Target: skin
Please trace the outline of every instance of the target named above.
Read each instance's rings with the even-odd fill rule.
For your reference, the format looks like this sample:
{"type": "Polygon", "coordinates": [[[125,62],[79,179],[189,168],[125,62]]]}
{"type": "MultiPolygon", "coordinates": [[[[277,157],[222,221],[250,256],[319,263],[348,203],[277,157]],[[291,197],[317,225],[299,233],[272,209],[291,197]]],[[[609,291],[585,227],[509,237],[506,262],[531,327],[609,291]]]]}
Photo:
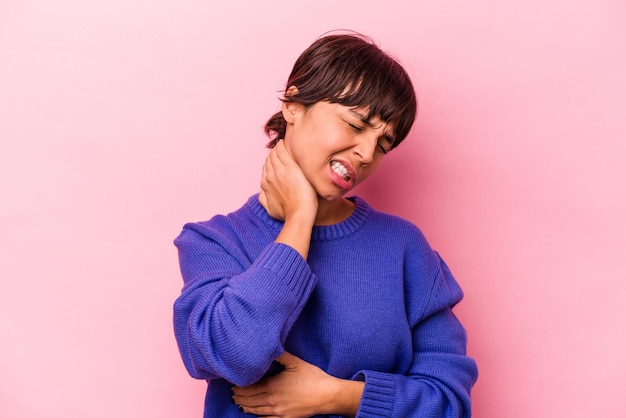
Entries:
{"type": "MultiPolygon", "coordinates": [[[[351,215],[354,209],[353,203],[344,198],[345,194],[376,171],[384,155],[393,143],[393,127],[375,118],[365,121],[366,108],[352,108],[323,101],[307,107],[295,102],[284,102],[282,110],[287,126],[285,137],[270,151],[263,168],[259,201],[272,217],[284,221],[284,226],[275,241],[291,246],[306,260],[308,253],[313,225],[328,225],[341,222],[351,215]],[[350,172],[350,180],[340,180],[331,169],[331,161],[340,161],[350,172]]],[[[285,353],[275,360],[285,366],[285,370],[276,376],[268,377],[248,387],[233,387],[233,400],[244,412],[268,417],[295,418],[323,414],[356,415],[365,383],[337,378],[289,353],[285,353]]],[[[288,95],[298,91],[293,87],[287,90],[288,95]]]]}

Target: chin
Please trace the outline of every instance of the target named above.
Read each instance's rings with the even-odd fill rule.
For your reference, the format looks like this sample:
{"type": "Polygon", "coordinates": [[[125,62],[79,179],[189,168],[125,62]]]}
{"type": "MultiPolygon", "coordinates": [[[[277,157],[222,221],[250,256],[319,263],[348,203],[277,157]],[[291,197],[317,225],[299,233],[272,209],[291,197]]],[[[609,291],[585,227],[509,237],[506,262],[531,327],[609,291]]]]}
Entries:
{"type": "Polygon", "coordinates": [[[346,192],[340,193],[330,193],[322,194],[318,193],[318,198],[329,202],[334,202],[343,199],[347,191],[346,192]]]}

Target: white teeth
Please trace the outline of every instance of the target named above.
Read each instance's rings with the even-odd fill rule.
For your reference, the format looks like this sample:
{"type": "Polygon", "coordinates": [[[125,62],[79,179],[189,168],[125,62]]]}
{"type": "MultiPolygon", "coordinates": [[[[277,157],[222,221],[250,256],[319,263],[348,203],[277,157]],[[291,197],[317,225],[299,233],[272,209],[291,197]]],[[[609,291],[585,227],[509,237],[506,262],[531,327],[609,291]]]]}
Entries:
{"type": "Polygon", "coordinates": [[[348,171],[344,165],[336,161],[332,161],[331,163],[331,167],[335,173],[336,173],[340,176],[345,180],[348,181],[350,180],[350,175],[349,177],[348,171]]]}

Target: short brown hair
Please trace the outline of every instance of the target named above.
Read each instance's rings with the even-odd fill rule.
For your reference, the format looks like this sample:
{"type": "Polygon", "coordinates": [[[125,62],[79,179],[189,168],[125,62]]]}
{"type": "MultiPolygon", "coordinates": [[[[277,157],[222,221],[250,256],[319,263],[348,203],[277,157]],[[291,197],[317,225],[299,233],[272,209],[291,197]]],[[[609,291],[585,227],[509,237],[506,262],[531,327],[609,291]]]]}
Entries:
{"type": "MultiPolygon", "coordinates": [[[[379,117],[383,122],[393,124],[395,128],[395,139],[391,148],[395,148],[408,134],[417,114],[417,100],[411,80],[402,66],[365,36],[358,34],[336,34],[322,37],[316,41],[299,56],[288,79],[285,92],[291,86],[297,87],[297,92],[282,99],[287,102],[297,102],[308,107],[320,101],[327,101],[351,107],[367,106],[369,110],[366,118],[379,117]]],[[[287,124],[279,111],[269,119],[265,126],[265,131],[271,140],[267,146],[272,149],[278,140],[284,138],[287,124]]]]}

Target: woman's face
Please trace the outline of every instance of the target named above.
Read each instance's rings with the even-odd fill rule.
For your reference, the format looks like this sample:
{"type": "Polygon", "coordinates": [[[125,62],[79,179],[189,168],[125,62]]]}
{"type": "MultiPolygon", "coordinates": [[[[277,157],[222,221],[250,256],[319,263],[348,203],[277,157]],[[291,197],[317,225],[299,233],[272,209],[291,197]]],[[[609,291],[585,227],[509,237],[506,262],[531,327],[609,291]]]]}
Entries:
{"type": "Polygon", "coordinates": [[[288,124],[284,140],[286,148],[299,165],[307,178],[321,198],[330,201],[338,199],[364,180],[376,170],[383,156],[393,145],[393,127],[377,118],[365,119],[367,108],[353,108],[334,103],[322,101],[307,108],[298,103],[288,102],[283,104],[283,114],[288,124]]]}

